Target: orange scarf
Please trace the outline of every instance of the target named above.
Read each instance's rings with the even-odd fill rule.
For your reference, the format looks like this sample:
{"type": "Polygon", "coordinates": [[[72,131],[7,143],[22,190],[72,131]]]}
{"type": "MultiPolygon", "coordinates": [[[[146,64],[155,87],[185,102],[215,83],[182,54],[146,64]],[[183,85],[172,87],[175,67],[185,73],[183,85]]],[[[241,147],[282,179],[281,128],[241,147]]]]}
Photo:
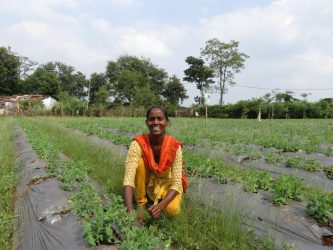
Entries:
{"type": "MultiPolygon", "coordinates": [[[[153,151],[149,141],[149,134],[144,134],[142,135],[138,135],[133,138],[139,143],[143,153],[143,159],[145,166],[147,166],[153,171],[157,174],[162,173],[168,170],[171,166],[176,155],[178,149],[182,144],[174,138],[165,134],[161,148],[160,156],[160,160],[158,164],[155,161],[153,151]]],[[[183,191],[185,192],[188,186],[188,182],[184,172],[184,163],[183,161],[182,179],[183,191]]]]}

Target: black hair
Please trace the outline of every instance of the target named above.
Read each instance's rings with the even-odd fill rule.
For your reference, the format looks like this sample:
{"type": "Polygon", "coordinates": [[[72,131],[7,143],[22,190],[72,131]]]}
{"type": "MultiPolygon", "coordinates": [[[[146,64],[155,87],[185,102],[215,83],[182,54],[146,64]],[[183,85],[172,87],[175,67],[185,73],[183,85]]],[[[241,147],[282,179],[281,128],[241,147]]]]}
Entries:
{"type": "Polygon", "coordinates": [[[156,108],[161,110],[163,113],[167,121],[169,121],[168,115],[167,111],[165,107],[161,105],[154,105],[150,107],[149,107],[146,114],[146,121],[148,121],[149,115],[151,111],[151,110],[156,108]]]}

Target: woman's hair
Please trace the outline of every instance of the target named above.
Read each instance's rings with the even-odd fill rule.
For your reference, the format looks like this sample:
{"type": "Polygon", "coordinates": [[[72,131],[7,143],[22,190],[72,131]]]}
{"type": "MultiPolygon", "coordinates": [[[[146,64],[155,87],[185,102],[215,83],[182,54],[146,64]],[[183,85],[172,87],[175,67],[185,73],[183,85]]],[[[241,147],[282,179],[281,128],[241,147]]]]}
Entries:
{"type": "Polygon", "coordinates": [[[169,121],[168,115],[167,111],[165,107],[161,105],[154,105],[150,107],[149,107],[146,114],[146,121],[148,120],[150,112],[151,112],[151,110],[156,108],[161,110],[163,113],[167,121],[169,121]]]}

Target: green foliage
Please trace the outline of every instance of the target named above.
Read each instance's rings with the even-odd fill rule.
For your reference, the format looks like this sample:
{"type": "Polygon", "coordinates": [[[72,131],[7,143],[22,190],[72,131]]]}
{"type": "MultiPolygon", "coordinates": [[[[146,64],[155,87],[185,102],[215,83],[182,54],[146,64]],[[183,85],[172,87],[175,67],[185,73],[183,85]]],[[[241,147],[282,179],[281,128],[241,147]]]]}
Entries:
{"type": "Polygon", "coordinates": [[[325,150],[325,155],[328,156],[333,156],[333,148],[329,146],[330,147],[326,147],[328,148],[325,150]]]}
{"type": "Polygon", "coordinates": [[[181,100],[186,97],[185,95],[184,88],[182,87],[180,82],[175,82],[173,77],[168,81],[168,76],[164,69],[159,68],[155,65],[151,63],[149,59],[140,58],[133,56],[126,55],[118,58],[117,61],[109,61],[107,66],[106,75],[109,80],[111,87],[111,95],[115,98],[114,103],[124,104],[136,107],[142,106],[146,107],[158,103],[162,102],[163,97],[172,102],[181,100]],[[183,90],[176,93],[174,93],[174,87],[176,86],[178,90],[183,90]]]}
{"type": "Polygon", "coordinates": [[[315,159],[307,159],[303,157],[299,157],[297,156],[295,157],[287,157],[285,161],[285,165],[286,167],[299,168],[303,168],[310,171],[317,171],[320,167],[320,163],[315,159]]]}
{"type": "Polygon", "coordinates": [[[22,100],[20,101],[19,102],[20,108],[20,112],[23,114],[27,114],[29,115],[35,113],[39,113],[44,109],[44,105],[42,101],[40,100],[22,100]]]}
{"type": "Polygon", "coordinates": [[[294,200],[299,201],[302,199],[303,195],[303,186],[301,180],[296,178],[291,175],[281,175],[276,181],[273,188],[274,193],[273,194],[272,200],[275,205],[287,204],[290,199],[294,200]]]}
{"type": "Polygon", "coordinates": [[[0,47],[0,96],[5,95],[13,95],[19,93],[20,93],[19,79],[20,69],[20,60],[18,56],[9,49],[11,48],[0,47]]]}
{"type": "MultiPolygon", "coordinates": [[[[107,86],[107,79],[104,73],[93,73],[90,77],[88,84],[90,87],[90,100],[88,100],[92,103],[98,103],[99,101],[99,99],[96,94],[100,91],[101,87],[105,86],[104,88],[107,86]]],[[[107,87],[106,90],[109,91],[109,90],[107,87]]],[[[103,99],[104,102],[107,99],[103,99]]],[[[108,96],[109,95],[111,94],[108,92],[108,96]]],[[[105,89],[103,89],[104,92],[105,89]]]]}
{"type": "Polygon", "coordinates": [[[333,165],[326,167],[325,170],[328,178],[332,180],[333,180],[333,165]]]}
{"type": "Polygon", "coordinates": [[[281,157],[281,155],[277,153],[270,153],[266,155],[266,159],[269,164],[275,164],[280,161],[281,157]]]}
{"type": "Polygon", "coordinates": [[[199,105],[204,104],[205,102],[204,98],[204,94],[211,88],[211,86],[214,82],[212,79],[214,75],[212,69],[211,69],[207,66],[205,66],[204,61],[200,58],[196,58],[192,56],[190,56],[186,58],[186,62],[189,66],[189,68],[184,71],[185,76],[182,80],[189,82],[196,83],[197,88],[200,92],[200,97],[198,100],[199,105]]]}
{"type": "Polygon", "coordinates": [[[60,92],[60,81],[55,74],[46,70],[42,68],[37,68],[33,74],[29,76],[24,80],[22,84],[23,88],[23,90],[22,90],[24,94],[35,94],[48,95],[53,97],[57,97],[60,92]]]}
{"type": "Polygon", "coordinates": [[[49,72],[56,76],[60,83],[60,91],[69,93],[69,95],[74,96],[77,98],[80,98],[84,96],[84,87],[86,87],[87,83],[87,82],[84,75],[80,72],[75,70],[74,66],[70,66],[60,62],[49,62],[45,64],[43,64],[40,68],[45,71],[49,72]]]}
{"type": "Polygon", "coordinates": [[[173,105],[178,106],[180,102],[181,103],[182,103],[184,99],[188,98],[188,96],[186,94],[186,90],[179,80],[176,76],[176,74],[169,78],[169,79],[166,83],[165,88],[162,93],[162,95],[166,100],[168,102],[173,105]]]}
{"type": "Polygon", "coordinates": [[[310,216],[311,216],[321,223],[328,225],[329,223],[333,224],[333,193],[321,195],[314,197],[308,205],[307,210],[310,216]]]}
{"type": "Polygon", "coordinates": [[[62,186],[64,190],[69,191],[73,190],[76,181],[81,182],[86,180],[87,178],[87,166],[82,162],[69,161],[61,166],[61,170],[60,181],[62,182],[62,186]]]}
{"type": "Polygon", "coordinates": [[[7,250],[12,249],[13,222],[14,220],[14,194],[17,176],[16,171],[14,143],[15,136],[12,129],[14,125],[14,120],[6,118],[1,118],[0,127],[0,170],[0,241],[1,249],[7,250]]]}
{"type": "Polygon", "coordinates": [[[253,169],[251,169],[251,170],[247,172],[244,178],[244,189],[246,192],[250,192],[254,193],[258,192],[259,189],[268,190],[272,188],[273,186],[273,179],[269,173],[268,172],[260,171],[253,169]]]}
{"type": "Polygon", "coordinates": [[[0,211],[0,243],[2,247],[8,247],[9,243],[8,241],[11,237],[13,232],[13,221],[14,217],[12,214],[12,212],[6,212],[0,211]]]}
{"type": "Polygon", "coordinates": [[[165,239],[164,233],[158,231],[156,226],[151,226],[147,228],[138,228],[135,224],[135,213],[127,214],[127,209],[121,196],[112,194],[109,202],[104,206],[100,198],[100,197],[91,185],[83,185],[79,193],[75,194],[70,201],[77,213],[84,218],[83,223],[84,237],[88,242],[92,246],[103,244],[114,244],[121,243],[122,249],[169,249],[171,241],[165,239]]]}
{"type": "Polygon", "coordinates": [[[259,181],[257,172],[253,169],[249,171],[245,178],[244,186],[244,190],[247,192],[251,192],[254,193],[258,192],[259,185],[259,181]]]}
{"type": "Polygon", "coordinates": [[[302,157],[296,157],[298,156],[294,157],[290,156],[285,159],[285,165],[286,167],[297,168],[301,168],[302,166],[303,161],[304,163],[304,158],[302,157]]]}
{"type": "Polygon", "coordinates": [[[94,94],[94,100],[93,98],[94,103],[98,103],[100,104],[107,105],[107,100],[110,95],[110,93],[107,86],[105,85],[101,86],[94,94]]]}
{"type": "Polygon", "coordinates": [[[83,115],[86,113],[87,109],[87,102],[82,100],[80,100],[75,97],[70,96],[69,93],[65,92],[61,92],[59,95],[59,102],[52,108],[52,112],[53,114],[61,116],[66,115],[76,116],[83,115]]]}
{"type": "Polygon", "coordinates": [[[83,184],[81,187],[80,192],[77,193],[73,195],[69,202],[73,207],[75,212],[81,217],[86,219],[92,217],[95,213],[96,208],[100,205],[102,201],[101,197],[97,194],[94,188],[91,184],[83,184]]]}
{"type": "Polygon", "coordinates": [[[316,161],[318,160],[314,159],[308,159],[306,160],[305,160],[303,165],[304,169],[311,171],[317,171],[320,167],[320,163],[316,161]]]}
{"type": "Polygon", "coordinates": [[[182,213],[172,220],[161,218],[157,223],[160,229],[174,241],[173,245],[175,249],[224,249],[228,250],[237,249],[262,249],[257,246],[258,242],[253,232],[243,225],[246,223],[241,215],[236,212],[238,210],[233,206],[237,206],[232,201],[226,202],[217,210],[205,204],[200,203],[198,200],[189,198],[189,196],[185,196],[182,205],[182,213]]]}

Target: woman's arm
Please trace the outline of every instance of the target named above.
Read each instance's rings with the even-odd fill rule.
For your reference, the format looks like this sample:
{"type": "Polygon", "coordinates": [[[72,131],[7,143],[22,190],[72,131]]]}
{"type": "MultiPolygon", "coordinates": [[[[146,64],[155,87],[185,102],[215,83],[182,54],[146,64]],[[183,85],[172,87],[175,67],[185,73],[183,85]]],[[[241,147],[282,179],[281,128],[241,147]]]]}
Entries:
{"type": "Polygon", "coordinates": [[[126,185],[124,187],[124,193],[125,203],[127,208],[127,212],[132,212],[133,206],[133,194],[134,188],[132,186],[126,185]]]}
{"type": "Polygon", "coordinates": [[[156,205],[154,205],[150,206],[148,210],[152,218],[157,219],[159,218],[161,213],[172,200],[177,196],[178,193],[179,192],[173,189],[169,189],[166,195],[162,201],[156,205]]]}
{"type": "Polygon", "coordinates": [[[140,156],[141,152],[141,151],[140,147],[136,141],[133,141],[131,144],[129,149],[127,155],[125,162],[125,174],[123,183],[124,189],[124,196],[125,202],[127,209],[128,212],[131,212],[133,208],[133,193],[134,191],[136,170],[138,165],[138,160],[140,156]]]}

